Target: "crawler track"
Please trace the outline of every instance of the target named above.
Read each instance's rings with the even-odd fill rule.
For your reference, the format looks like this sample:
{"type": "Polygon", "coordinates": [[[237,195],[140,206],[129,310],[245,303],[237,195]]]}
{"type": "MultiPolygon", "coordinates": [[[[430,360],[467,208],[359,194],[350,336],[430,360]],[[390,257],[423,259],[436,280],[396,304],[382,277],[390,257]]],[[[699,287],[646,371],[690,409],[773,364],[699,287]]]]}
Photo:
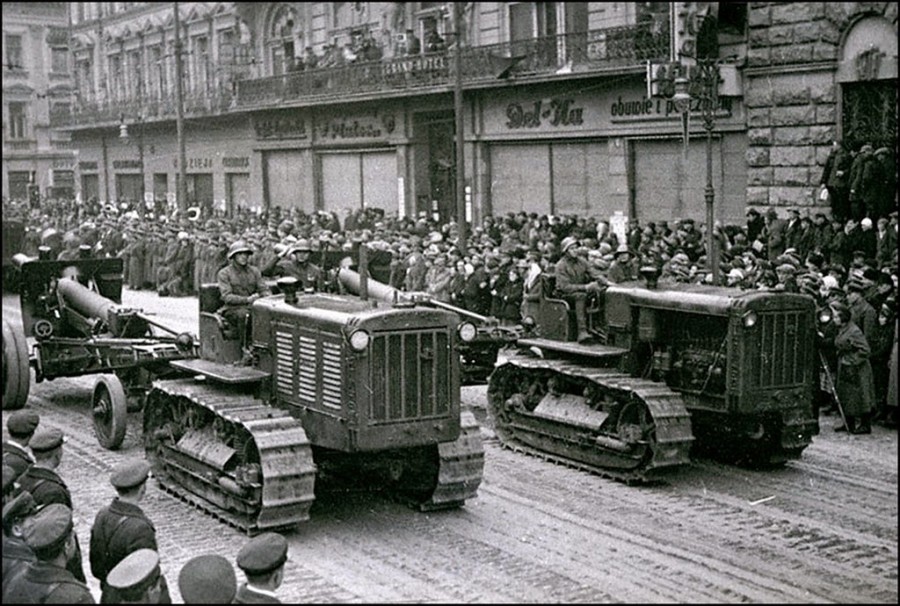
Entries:
{"type": "Polygon", "coordinates": [[[309,510],[314,500],[315,468],[311,446],[301,425],[285,411],[266,405],[246,394],[226,392],[214,386],[189,379],[154,381],[144,411],[144,446],[154,474],[161,486],[171,493],[233,526],[251,534],[265,530],[289,528],[309,519],[309,510]]]}
{"type": "Polygon", "coordinates": [[[464,411],[460,417],[461,428],[459,438],[452,442],[442,443],[437,446],[438,456],[435,488],[428,499],[416,504],[421,511],[430,511],[461,506],[467,499],[475,497],[482,478],[484,463],[484,453],[479,427],[472,412],[464,411]]]}
{"type": "Polygon", "coordinates": [[[690,463],[690,450],[693,440],[689,414],[680,396],[665,385],[638,378],[610,369],[597,368],[559,360],[538,359],[517,353],[492,374],[488,389],[488,399],[498,438],[504,447],[628,483],[654,481],[666,470],[690,463]],[[586,424],[543,417],[511,402],[531,386],[538,385],[545,393],[552,380],[560,380],[609,403],[620,411],[610,415],[596,428],[586,424]],[[633,434],[635,427],[640,427],[640,437],[633,434]]]}

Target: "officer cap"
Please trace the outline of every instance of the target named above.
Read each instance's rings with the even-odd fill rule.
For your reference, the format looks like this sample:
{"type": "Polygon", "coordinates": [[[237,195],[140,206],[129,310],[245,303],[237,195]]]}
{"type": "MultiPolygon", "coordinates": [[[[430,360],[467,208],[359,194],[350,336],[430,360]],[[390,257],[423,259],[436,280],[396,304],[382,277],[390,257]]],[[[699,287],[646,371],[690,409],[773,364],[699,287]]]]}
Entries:
{"type": "Polygon", "coordinates": [[[615,252],[615,257],[617,257],[622,254],[631,254],[632,251],[630,249],[627,244],[624,243],[619,245],[615,252]]]}
{"type": "Polygon", "coordinates": [[[72,510],[63,504],[52,503],[42,508],[27,520],[23,529],[23,537],[27,545],[37,552],[59,546],[69,535],[73,528],[72,510]]]}
{"type": "Polygon", "coordinates": [[[776,266],[776,272],[783,273],[792,275],[796,273],[796,268],[794,265],[787,263],[776,266]]]}
{"type": "Polygon", "coordinates": [[[7,429],[12,436],[25,436],[30,435],[35,431],[38,426],[40,419],[39,415],[32,410],[17,410],[10,415],[7,422],[7,429]]]}
{"type": "Polygon", "coordinates": [[[563,239],[560,246],[561,252],[564,253],[571,247],[577,244],[578,242],[576,238],[570,236],[563,239]]]}
{"type": "Polygon", "coordinates": [[[237,555],[237,564],[247,575],[262,575],[272,572],[284,564],[287,559],[288,543],[282,535],[276,533],[268,532],[259,535],[253,538],[241,548],[237,555]]]}
{"type": "Polygon", "coordinates": [[[110,477],[110,481],[113,486],[118,489],[126,489],[136,487],[146,480],[149,476],[151,467],[145,460],[136,460],[122,463],[117,466],[113,471],[110,477]]]}
{"type": "Polygon", "coordinates": [[[60,429],[52,428],[48,428],[37,430],[28,444],[33,452],[49,452],[61,446],[65,441],[65,437],[60,429]]]}
{"type": "Polygon", "coordinates": [[[234,569],[227,559],[220,555],[209,554],[197,556],[188,561],[180,571],[178,581],[182,599],[187,603],[228,604],[232,602],[236,593],[237,581],[234,569]]]}
{"type": "Polygon", "coordinates": [[[17,520],[27,517],[35,513],[37,509],[37,505],[31,493],[26,490],[24,490],[7,502],[2,509],[2,522],[5,528],[17,520]]]}
{"type": "Polygon", "coordinates": [[[244,240],[237,240],[230,246],[228,252],[227,257],[230,259],[236,254],[240,252],[245,252],[252,255],[252,250],[244,240]]]}
{"type": "Polygon", "coordinates": [[[108,585],[119,592],[127,599],[132,594],[141,592],[153,582],[159,576],[159,556],[155,550],[143,548],[133,552],[122,560],[108,573],[106,581],[108,585]]]}

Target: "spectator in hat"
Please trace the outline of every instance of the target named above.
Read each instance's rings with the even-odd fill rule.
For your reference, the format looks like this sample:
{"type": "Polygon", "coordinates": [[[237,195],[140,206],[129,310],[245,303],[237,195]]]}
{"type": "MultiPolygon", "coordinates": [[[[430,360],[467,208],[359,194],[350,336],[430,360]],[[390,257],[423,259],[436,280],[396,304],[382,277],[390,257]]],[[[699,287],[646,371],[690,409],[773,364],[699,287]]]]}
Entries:
{"type": "Polygon", "coordinates": [[[188,561],[181,569],[178,580],[181,596],[186,604],[228,604],[233,603],[237,590],[237,579],[233,568],[227,559],[220,555],[210,554],[197,556],[188,561]]]}
{"type": "Polygon", "coordinates": [[[896,231],[890,228],[889,221],[886,217],[878,218],[877,224],[876,239],[876,249],[875,260],[878,267],[880,268],[888,266],[896,262],[897,250],[897,240],[898,236],[896,231]]]}
{"type": "Polygon", "coordinates": [[[850,172],[853,160],[850,151],[842,140],[835,140],[824,167],[820,182],[828,190],[832,215],[842,222],[849,218],[849,186],[850,172]]]}
{"type": "Polygon", "coordinates": [[[447,261],[444,255],[439,253],[434,258],[431,266],[426,273],[426,292],[432,296],[435,300],[448,303],[451,302],[451,295],[450,288],[453,276],[452,271],[447,266],[447,261]]]}
{"type": "Polygon", "coordinates": [[[864,143],[851,164],[850,177],[850,190],[849,194],[850,208],[850,216],[858,221],[867,216],[871,216],[875,208],[875,197],[878,192],[878,170],[874,156],[874,147],[869,143],[864,143]]]}
{"type": "Polygon", "coordinates": [[[247,581],[238,588],[234,603],[281,603],[275,593],[282,583],[284,578],[284,567],[288,557],[288,543],[282,535],[268,531],[253,538],[243,546],[237,555],[236,562],[238,566],[246,575],[247,581]]]}
{"type": "Polygon", "coordinates": [[[463,294],[464,308],[468,310],[485,316],[490,314],[491,298],[490,278],[484,266],[484,261],[480,255],[473,255],[471,262],[473,268],[467,279],[463,294]]]}
{"type": "Polygon", "coordinates": [[[29,443],[39,424],[40,420],[39,414],[29,408],[11,412],[7,421],[7,428],[9,435],[9,439],[3,441],[2,446],[3,455],[2,460],[3,465],[10,467],[15,473],[16,478],[20,476],[34,463],[34,457],[27,448],[29,443]]]}
{"type": "Polygon", "coordinates": [[[869,344],[874,337],[877,321],[877,312],[873,307],[866,299],[863,294],[866,288],[865,279],[854,275],[847,283],[847,305],[850,311],[853,323],[861,329],[869,344]]]}
{"type": "Polygon", "coordinates": [[[766,227],[765,232],[768,255],[769,260],[774,262],[775,259],[782,254],[787,246],[786,241],[786,230],[787,226],[786,222],[779,218],[775,209],[771,207],[767,210],[765,221],[766,227]]]}
{"type": "MultiPolygon", "coordinates": [[[[58,503],[73,508],[71,493],[66,484],[56,471],[60,464],[63,454],[63,445],[66,439],[62,432],[55,428],[37,429],[29,444],[36,462],[19,477],[20,486],[31,494],[37,506],[42,507],[52,503],[58,503]]],[[[66,568],[81,582],[86,582],[86,577],[83,569],[81,549],[76,534],[75,539],[75,551],[66,568]]]]}
{"type": "Polygon", "coordinates": [[[873,169],[874,175],[874,188],[872,194],[872,204],[869,216],[875,220],[885,217],[897,206],[897,168],[896,159],[889,147],[879,147],[874,153],[873,169]]]}
{"type": "Polygon", "coordinates": [[[872,371],[869,358],[871,351],[869,344],[863,333],[853,321],[850,309],[845,305],[837,303],[832,306],[837,333],[834,339],[834,347],[837,353],[837,366],[836,387],[838,398],[843,410],[846,423],[835,427],[835,431],[845,431],[856,434],[871,434],[870,415],[875,398],[872,371]]]}
{"type": "Polygon", "coordinates": [[[66,569],[66,562],[70,560],[78,546],[73,529],[72,509],[59,503],[51,503],[26,520],[23,530],[23,538],[37,558],[25,570],[8,581],[4,579],[3,585],[4,603],[30,603],[91,604],[95,602],[87,586],[66,569]]]}
{"type": "MultiPolygon", "coordinates": [[[[147,549],[158,552],[155,528],[140,506],[147,493],[147,481],[150,476],[150,466],[144,459],[122,462],[111,472],[110,481],[117,493],[111,504],[97,512],[91,531],[90,563],[92,575],[100,581],[102,593],[101,603],[115,603],[119,598],[115,588],[108,586],[107,579],[110,571],[130,554],[140,549],[147,549]]],[[[167,583],[164,577],[160,580],[165,600],[169,599],[167,583]]]]}
{"type": "Polygon", "coordinates": [[[617,249],[614,256],[614,260],[608,271],[608,278],[611,283],[622,283],[637,280],[638,276],[637,268],[634,261],[632,251],[627,244],[623,243],[617,249]]]}
{"type": "Polygon", "coordinates": [[[882,420],[887,419],[888,413],[887,395],[890,370],[889,363],[892,348],[897,338],[896,309],[896,299],[888,298],[879,308],[874,334],[870,342],[871,352],[870,360],[872,367],[875,392],[875,403],[873,420],[882,420]]]}
{"type": "Polygon", "coordinates": [[[120,604],[171,604],[159,565],[159,556],[157,552],[150,549],[142,548],[131,553],[115,566],[109,573],[107,577],[107,586],[114,591],[120,604]]]}

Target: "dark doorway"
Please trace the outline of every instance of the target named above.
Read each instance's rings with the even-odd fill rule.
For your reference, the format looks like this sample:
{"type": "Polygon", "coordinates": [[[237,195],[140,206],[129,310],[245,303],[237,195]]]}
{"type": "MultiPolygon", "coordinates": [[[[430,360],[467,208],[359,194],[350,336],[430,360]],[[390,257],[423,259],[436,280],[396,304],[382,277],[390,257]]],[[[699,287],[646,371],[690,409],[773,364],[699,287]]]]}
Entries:
{"type": "Polygon", "coordinates": [[[898,108],[898,79],[881,80],[845,83],[842,88],[842,131],[845,142],[854,150],[866,143],[872,144],[874,148],[885,147],[896,152],[898,137],[898,108]]]}

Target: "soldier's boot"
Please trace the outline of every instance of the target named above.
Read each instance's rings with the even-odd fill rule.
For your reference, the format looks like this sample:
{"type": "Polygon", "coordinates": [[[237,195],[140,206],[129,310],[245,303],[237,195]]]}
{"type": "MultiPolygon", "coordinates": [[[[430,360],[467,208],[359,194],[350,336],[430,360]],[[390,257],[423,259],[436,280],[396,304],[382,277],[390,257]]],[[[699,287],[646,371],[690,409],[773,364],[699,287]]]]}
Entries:
{"type": "Polygon", "coordinates": [[[587,325],[586,302],[584,298],[580,297],[575,299],[574,303],[577,332],[577,341],[580,342],[586,341],[592,338],[593,336],[588,330],[587,325]]]}
{"type": "Polygon", "coordinates": [[[858,417],[857,425],[852,431],[853,434],[871,434],[872,430],[871,429],[870,413],[866,413],[858,417]]]}

